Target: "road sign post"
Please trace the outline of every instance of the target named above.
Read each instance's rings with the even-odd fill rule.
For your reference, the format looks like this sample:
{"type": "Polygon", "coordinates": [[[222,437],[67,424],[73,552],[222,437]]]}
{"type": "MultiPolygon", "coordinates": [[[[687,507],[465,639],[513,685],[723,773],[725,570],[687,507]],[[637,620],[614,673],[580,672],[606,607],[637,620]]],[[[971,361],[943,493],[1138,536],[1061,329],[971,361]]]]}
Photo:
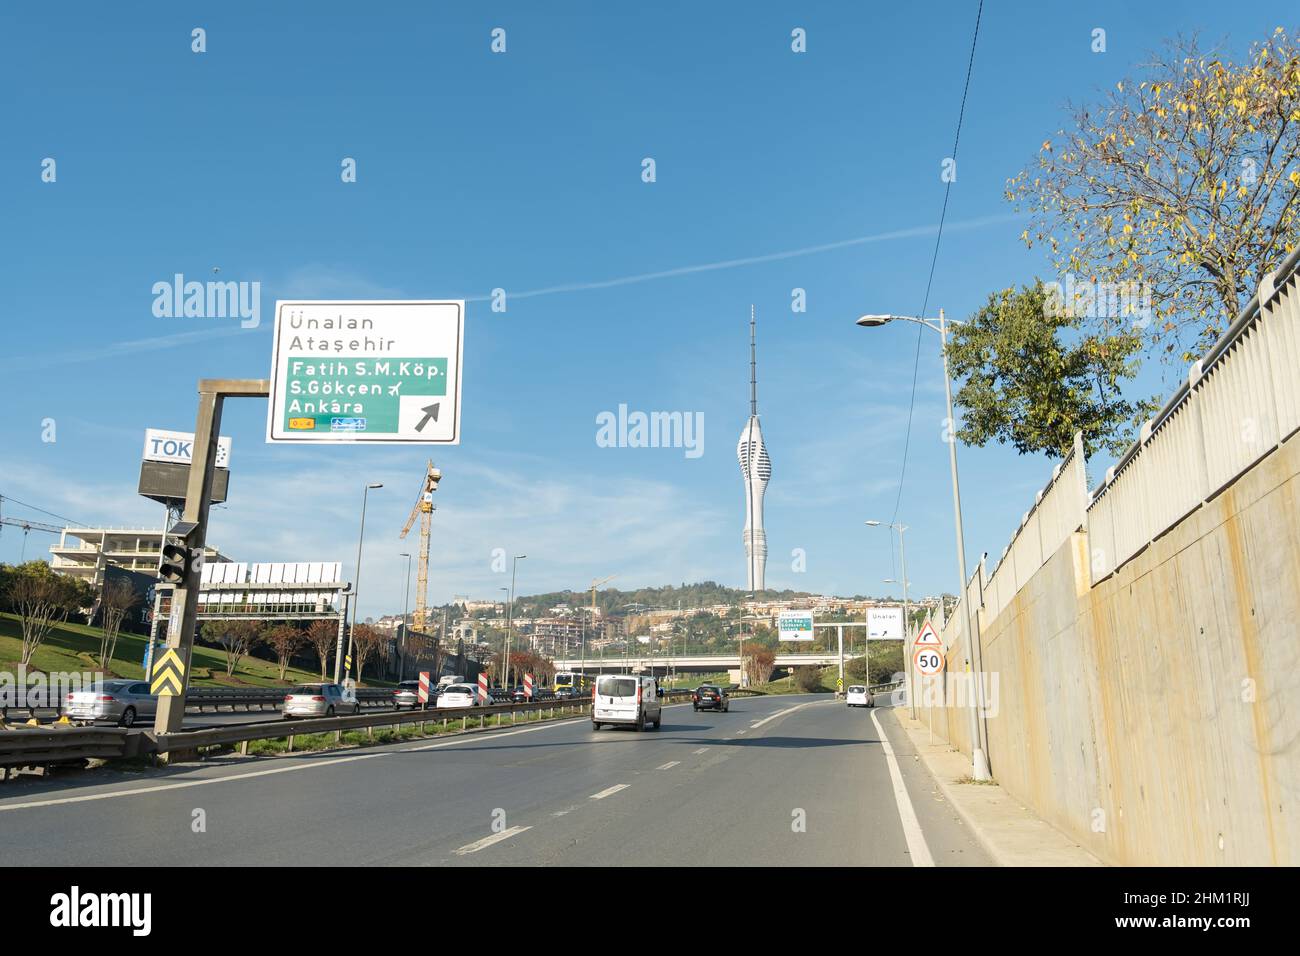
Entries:
{"type": "MultiPolygon", "coordinates": [[[[228,397],[266,397],[269,393],[269,381],[263,380],[202,379],[198,383],[199,399],[192,456],[182,523],[186,529],[185,546],[203,555],[224,399],[228,397]]],[[[154,730],[159,733],[174,733],[180,730],[183,722],[190,662],[196,625],[201,562],[193,562],[184,580],[174,589],[172,598],[173,614],[179,625],[174,628],[169,626],[164,655],[175,661],[180,683],[178,692],[159,697],[154,730]]],[[[185,759],[189,754],[179,752],[161,755],[165,761],[185,759]]]]}
{"type": "Polygon", "coordinates": [[[418,702],[423,707],[427,707],[430,694],[430,672],[426,671],[420,671],[418,681],[418,702]]]}

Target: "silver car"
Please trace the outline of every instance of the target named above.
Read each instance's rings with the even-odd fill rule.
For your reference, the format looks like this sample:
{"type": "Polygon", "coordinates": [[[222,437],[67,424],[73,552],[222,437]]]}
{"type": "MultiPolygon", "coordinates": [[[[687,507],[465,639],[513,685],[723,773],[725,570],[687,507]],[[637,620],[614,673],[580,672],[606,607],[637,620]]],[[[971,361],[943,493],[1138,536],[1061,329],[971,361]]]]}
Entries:
{"type": "Polygon", "coordinates": [[[157,708],[157,697],[150,693],[150,686],[148,682],[119,679],[113,679],[94,685],[90,689],[66,694],[64,710],[68,717],[75,720],[100,721],[111,721],[122,727],[131,727],[144,718],[154,718],[157,708]]]}
{"type": "Polygon", "coordinates": [[[327,717],[360,713],[360,706],[354,692],[336,683],[315,683],[300,685],[294,688],[285,696],[282,708],[282,716],[286,719],[298,717],[327,717]]]}

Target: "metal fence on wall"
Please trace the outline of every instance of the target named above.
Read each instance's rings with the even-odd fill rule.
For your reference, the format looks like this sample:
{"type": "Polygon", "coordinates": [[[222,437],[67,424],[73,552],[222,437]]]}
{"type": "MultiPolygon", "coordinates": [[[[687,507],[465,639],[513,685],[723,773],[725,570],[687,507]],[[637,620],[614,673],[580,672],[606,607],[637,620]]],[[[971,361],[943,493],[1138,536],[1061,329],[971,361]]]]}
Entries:
{"type": "Polygon", "coordinates": [[[1072,534],[1084,524],[1088,498],[1086,482],[1086,466],[1081,435],[1076,434],[1072,449],[1056,467],[1047,486],[1038,492],[1033,507],[1023,517],[1020,525],[985,584],[984,603],[986,617],[991,620],[1009,604],[1015,595],[1072,534]]]}
{"type": "Polygon", "coordinates": [[[1138,440],[1107,473],[1105,480],[1093,493],[1087,509],[1091,581],[1095,585],[1216,494],[1300,428],[1300,293],[1297,274],[1300,249],[1290,254],[1276,272],[1264,278],[1259,291],[1210,351],[1192,366],[1187,379],[1156,417],[1144,425],[1138,440]]]}

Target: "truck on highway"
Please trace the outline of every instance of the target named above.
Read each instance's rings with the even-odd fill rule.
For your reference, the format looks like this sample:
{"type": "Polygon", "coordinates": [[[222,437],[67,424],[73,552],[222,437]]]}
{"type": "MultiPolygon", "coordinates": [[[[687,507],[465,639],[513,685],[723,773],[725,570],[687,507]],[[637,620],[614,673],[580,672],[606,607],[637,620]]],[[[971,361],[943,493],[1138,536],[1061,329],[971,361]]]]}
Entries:
{"type": "Polygon", "coordinates": [[[447,675],[440,678],[438,684],[439,687],[445,687],[454,684],[459,684],[464,683],[466,679],[464,675],[447,675]]]}

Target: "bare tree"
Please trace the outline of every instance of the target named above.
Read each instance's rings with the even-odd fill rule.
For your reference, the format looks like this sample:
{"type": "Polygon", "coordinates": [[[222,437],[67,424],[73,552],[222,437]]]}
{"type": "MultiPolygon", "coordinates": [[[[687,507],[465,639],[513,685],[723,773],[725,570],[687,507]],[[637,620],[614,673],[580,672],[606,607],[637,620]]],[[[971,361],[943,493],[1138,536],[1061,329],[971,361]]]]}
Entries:
{"type": "Polygon", "coordinates": [[[353,634],[354,654],[357,670],[357,676],[360,680],[365,663],[376,655],[388,638],[369,625],[362,624],[356,627],[353,634]]]}
{"type": "Polygon", "coordinates": [[[107,670],[111,661],[115,655],[116,645],[122,624],[128,614],[140,604],[140,596],[129,582],[121,580],[105,582],[100,600],[100,610],[102,617],[102,629],[99,660],[101,668],[107,670]]]}
{"type": "Polygon", "coordinates": [[[204,637],[215,642],[226,651],[226,674],[231,677],[240,662],[262,638],[260,625],[257,621],[249,620],[207,621],[203,626],[204,637]]]}
{"type": "Polygon", "coordinates": [[[55,575],[45,563],[34,561],[12,569],[8,576],[8,598],[19,618],[21,633],[21,665],[30,665],[33,656],[53,628],[65,621],[71,612],[90,602],[91,596],[89,586],[77,579],[55,575]]]}
{"type": "Polygon", "coordinates": [[[298,628],[285,622],[269,627],[263,640],[276,652],[279,670],[278,677],[282,683],[285,679],[291,657],[308,642],[308,637],[298,628]]]}
{"type": "Polygon", "coordinates": [[[766,683],[771,676],[776,656],[774,651],[766,646],[755,644],[747,644],[745,650],[745,658],[742,664],[748,676],[749,682],[753,684],[766,683]]]}
{"type": "Polygon", "coordinates": [[[306,641],[313,649],[318,659],[320,670],[320,677],[323,682],[326,678],[327,666],[330,653],[336,647],[338,636],[338,624],[332,620],[314,620],[306,631],[306,641]]]}

